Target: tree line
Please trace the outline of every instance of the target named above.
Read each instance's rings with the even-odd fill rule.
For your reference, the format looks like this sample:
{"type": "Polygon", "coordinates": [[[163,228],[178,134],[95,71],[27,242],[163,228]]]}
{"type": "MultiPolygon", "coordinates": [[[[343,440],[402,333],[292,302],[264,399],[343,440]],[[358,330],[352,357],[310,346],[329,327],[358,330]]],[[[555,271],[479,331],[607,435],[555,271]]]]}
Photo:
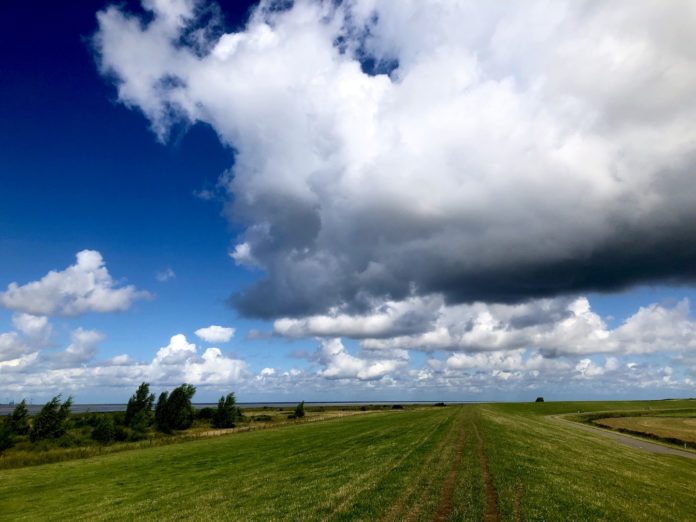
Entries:
{"type": "MultiPolygon", "coordinates": [[[[139,440],[145,438],[152,429],[167,434],[190,428],[196,418],[209,420],[212,427],[221,429],[234,427],[243,416],[241,409],[237,406],[234,393],[223,395],[219,400],[216,408],[205,408],[197,412],[193,406],[192,399],[197,389],[193,385],[184,383],[170,392],[161,392],[155,404],[155,395],[150,392],[149,383],[143,382],[129,400],[124,414],[105,414],[85,416],[78,421],[74,420],[72,424],[82,427],[84,423],[91,427],[91,439],[101,443],[116,441],[139,440]]],[[[27,439],[33,443],[44,440],[56,440],[64,436],[69,428],[72,396],[61,402],[61,395],[57,395],[47,402],[35,416],[30,416],[26,400],[22,400],[0,424],[0,453],[14,445],[18,438],[27,439]]]]}

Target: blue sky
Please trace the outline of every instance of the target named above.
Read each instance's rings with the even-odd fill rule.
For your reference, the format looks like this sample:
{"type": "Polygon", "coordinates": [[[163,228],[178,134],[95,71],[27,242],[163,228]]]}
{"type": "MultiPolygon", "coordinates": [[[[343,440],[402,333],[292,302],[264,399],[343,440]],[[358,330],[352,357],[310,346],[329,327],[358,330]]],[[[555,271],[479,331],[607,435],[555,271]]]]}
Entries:
{"type": "Polygon", "coordinates": [[[454,5],[443,10],[422,1],[397,10],[387,4],[299,2],[292,4],[153,0],[32,6],[10,1],[0,6],[0,188],[0,400],[45,399],[57,393],[73,394],[77,402],[123,402],[143,379],[159,391],[188,380],[198,387],[197,400],[210,400],[234,390],[240,400],[527,400],[541,393],[552,399],[696,396],[696,323],[689,304],[694,301],[693,163],[696,128],[692,123],[693,37],[672,7],[639,2],[595,11],[560,2],[554,11],[471,2],[474,18],[454,5]],[[214,325],[228,329],[220,336],[196,331],[214,325]],[[531,22],[542,28],[535,38],[526,28],[531,22]],[[601,90],[586,78],[605,77],[601,90]]]}

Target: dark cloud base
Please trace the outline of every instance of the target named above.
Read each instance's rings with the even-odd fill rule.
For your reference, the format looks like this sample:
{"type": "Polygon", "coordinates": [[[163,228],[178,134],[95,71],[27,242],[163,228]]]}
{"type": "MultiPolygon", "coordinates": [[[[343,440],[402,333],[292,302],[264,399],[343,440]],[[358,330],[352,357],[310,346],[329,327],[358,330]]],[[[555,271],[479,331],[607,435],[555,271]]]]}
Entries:
{"type": "Polygon", "coordinates": [[[670,230],[659,229],[649,233],[626,231],[621,237],[598,248],[582,257],[560,261],[478,270],[444,268],[436,263],[418,262],[418,272],[409,271],[413,266],[399,266],[388,279],[366,287],[357,285],[355,279],[337,273],[332,281],[324,271],[314,282],[304,277],[295,281],[287,278],[281,282],[278,276],[268,276],[252,284],[242,292],[233,294],[228,301],[242,316],[269,319],[281,317],[295,317],[324,313],[331,307],[344,305],[348,312],[358,313],[366,311],[375,300],[401,300],[415,293],[421,295],[441,293],[449,304],[471,303],[477,301],[492,303],[516,303],[538,298],[577,294],[583,292],[614,292],[642,284],[658,284],[675,285],[696,283],[696,228],[690,225],[696,221],[696,217],[670,230]]]}

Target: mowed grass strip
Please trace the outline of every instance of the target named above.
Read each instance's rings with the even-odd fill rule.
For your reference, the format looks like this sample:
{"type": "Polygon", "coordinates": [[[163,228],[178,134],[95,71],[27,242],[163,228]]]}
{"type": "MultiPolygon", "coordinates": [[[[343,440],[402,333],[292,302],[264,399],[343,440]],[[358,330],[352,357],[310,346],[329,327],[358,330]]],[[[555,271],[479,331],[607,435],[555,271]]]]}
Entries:
{"type": "MultiPolygon", "coordinates": [[[[447,432],[438,440],[425,460],[415,463],[418,472],[400,478],[401,490],[397,500],[382,521],[403,521],[408,522],[433,520],[437,519],[477,521],[481,519],[483,511],[478,461],[474,461],[475,452],[472,448],[474,437],[472,431],[471,415],[473,411],[471,407],[457,407],[455,416],[448,423],[447,432]]],[[[386,482],[390,477],[384,477],[386,482]]]]}
{"type": "MultiPolygon", "coordinates": [[[[696,462],[675,456],[657,455],[624,446],[603,437],[549,420],[538,414],[528,405],[508,405],[481,405],[480,428],[486,442],[486,451],[493,481],[497,490],[501,520],[514,520],[516,507],[524,520],[572,520],[696,520],[696,497],[694,491],[696,480],[696,462]]],[[[577,405],[569,404],[565,412],[577,411],[577,405]]],[[[548,407],[555,413],[564,413],[557,405],[548,407]]],[[[608,410],[607,405],[598,404],[597,409],[608,410]]],[[[636,405],[623,405],[626,410],[636,405]]]]}
{"type": "Polygon", "coordinates": [[[387,513],[403,488],[418,475],[419,465],[434,449],[439,437],[456,416],[458,408],[434,408],[412,411],[376,413],[315,424],[294,426],[147,449],[134,450],[106,456],[0,472],[0,517],[6,520],[75,519],[106,520],[164,519],[171,520],[266,520],[379,519],[387,513]]]}

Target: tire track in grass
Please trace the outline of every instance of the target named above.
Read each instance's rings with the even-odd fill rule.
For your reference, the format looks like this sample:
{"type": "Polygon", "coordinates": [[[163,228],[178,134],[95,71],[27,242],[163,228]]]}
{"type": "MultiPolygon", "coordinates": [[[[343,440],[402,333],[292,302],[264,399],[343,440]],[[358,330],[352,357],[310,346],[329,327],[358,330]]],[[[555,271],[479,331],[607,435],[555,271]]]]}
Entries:
{"type": "Polygon", "coordinates": [[[497,497],[497,493],[493,484],[484,448],[483,440],[479,432],[478,428],[474,423],[474,429],[478,444],[479,458],[482,476],[484,482],[485,494],[485,502],[484,521],[495,522],[499,521],[499,517],[497,497]]]}
{"type": "MultiPolygon", "coordinates": [[[[374,468],[360,475],[339,489],[332,499],[324,503],[323,507],[328,507],[327,503],[337,498],[342,500],[335,508],[332,513],[322,518],[322,520],[329,520],[343,512],[350,503],[362,493],[373,488],[374,477],[377,475],[386,475],[397,468],[417,450],[421,448],[432,435],[432,431],[426,430],[421,438],[416,440],[410,449],[400,457],[390,466],[386,468],[374,468]],[[355,488],[354,483],[362,484],[362,486],[355,488]]],[[[445,418],[437,424],[436,429],[443,423],[449,418],[445,418]]]]}
{"type": "Polygon", "coordinates": [[[450,444],[455,435],[456,429],[456,421],[453,420],[452,425],[448,431],[437,444],[430,453],[427,459],[421,467],[421,471],[418,475],[403,492],[394,504],[389,512],[382,518],[382,522],[412,521],[416,519],[419,513],[423,498],[429,491],[435,477],[432,473],[427,477],[425,477],[428,469],[435,458],[442,456],[442,448],[450,444]],[[407,517],[403,517],[403,511],[408,508],[407,500],[413,496],[417,487],[418,488],[426,479],[424,485],[420,488],[422,492],[419,496],[414,509],[410,511],[407,517]]]}
{"type": "Polygon", "coordinates": [[[513,509],[515,522],[523,522],[521,511],[521,504],[523,493],[523,486],[522,482],[518,482],[515,492],[515,497],[513,503],[513,509]]]}
{"type": "Polygon", "coordinates": [[[464,422],[459,422],[459,436],[457,441],[455,457],[442,488],[442,492],[438,508],[434,515],[432,520],[438,522],[447,521],[453,509],[453,497],[457,474],[460,468],[463,454],[466,437],[466,432],[464,428],[464,422]]]}

